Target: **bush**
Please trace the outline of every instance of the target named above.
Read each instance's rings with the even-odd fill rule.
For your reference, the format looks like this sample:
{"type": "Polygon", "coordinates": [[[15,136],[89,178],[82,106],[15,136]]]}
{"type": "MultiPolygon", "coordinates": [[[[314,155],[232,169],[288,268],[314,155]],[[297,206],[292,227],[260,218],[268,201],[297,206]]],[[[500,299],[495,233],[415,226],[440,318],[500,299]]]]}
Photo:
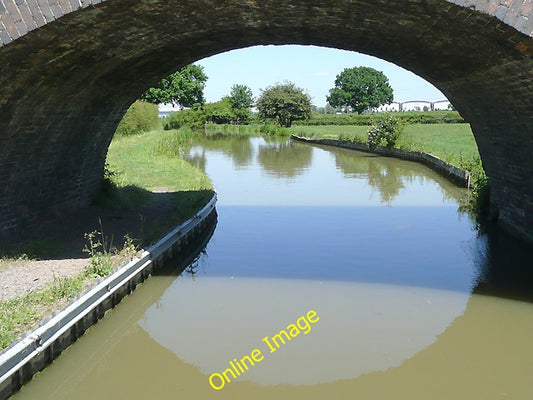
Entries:
{"type": "Polygon", "coordinates": [[[170,115],[167,119],[168,120],[164,127],[165,130],[178,129],[184,127],[188,127],[192,129],[201,129],[205,123],[205,115],[202,110],[186,109],[170,115]]]}
{"type": "Polygon", "coordinates": [[[231,124],[236,123],[238,119],[233,110],[230,103],[229,99],[225,98],[217,102],[204,105],[205,121],[216,124],[231,124]]]}
{"type": "Polygon", "coordinates": [[[395,116],[389,115],[380,117],[374,125],[368,130],[368,145],[371,150],[376,149],[379,145],[383,145],[388,148],[393,148],[395,145],[403,129],[403,122],[395,116]]]}
{"type": "Polygon", "coordinates": [[[125,136],[142,134],[156,127],[158,123],[158,106],[154,104],[140,101],[135,101],[130,107],[119,124],[115,132],[115,135],[125,136]]]}
{"type": "Polygon", "coordinates": [[[180,111],[171,115],[164,127],[165,130],[176,129],[187,127],[194,129],[202,129],[206,123],[223,124],[235,124],[242,122],[243,116],[236,113],[234,109],[232,109],[229,99],[225,98],[215,103],[209,103],[198,109],[189,109],[180,111]]]}

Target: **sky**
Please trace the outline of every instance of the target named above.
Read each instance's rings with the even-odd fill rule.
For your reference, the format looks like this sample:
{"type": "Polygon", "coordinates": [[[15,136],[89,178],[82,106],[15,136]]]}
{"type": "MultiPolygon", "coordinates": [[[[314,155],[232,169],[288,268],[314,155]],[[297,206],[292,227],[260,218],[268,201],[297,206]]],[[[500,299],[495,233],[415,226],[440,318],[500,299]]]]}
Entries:
{"type": "Polygon", "coordinates": [[[393,89],[395,101],[420,100],[436,101],[447,99],[442,93],[427,81],[408,71],[384,60],[359,53],[341,50],[313,46],[285,45],[283,46],[256,46],[223,53],[201,60],[195,63],[204,67],[204,71],[208,77],[204,93],[207,102],[215,102],[229,94],[233,84],[243,84],[249,86],[256,98],[261,94],[260,90],[272,85],[289,81],[306,90],[311,97],[313,104],[320,107],[325,105],[329,89],[333,88],[336,75],[346,68],[362,66],[371,67],[383,72],[388,78],[393,89]]]}

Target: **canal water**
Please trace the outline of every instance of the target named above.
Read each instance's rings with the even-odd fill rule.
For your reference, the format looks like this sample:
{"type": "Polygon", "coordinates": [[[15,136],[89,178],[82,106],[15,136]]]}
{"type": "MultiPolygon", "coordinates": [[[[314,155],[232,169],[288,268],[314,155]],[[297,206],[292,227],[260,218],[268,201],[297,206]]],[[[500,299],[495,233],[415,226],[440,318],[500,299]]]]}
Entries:
{"type": "Polygon", "coordinates": [[[468,216],[459,210],[458,200],[468,194],[432,171],[415,163],[346,150],[315,146],[283,140],[256,138],[200,138],[185,158],[209,173],[218,194],[218,225],[211,240],[199,258],[180,275],[169,273],[153,276],[13,397],[17,399],[404,399],[533,399],[533,345],[530,338],[533,326],[531,251],[500,234],[479,234],[468,216]]]}

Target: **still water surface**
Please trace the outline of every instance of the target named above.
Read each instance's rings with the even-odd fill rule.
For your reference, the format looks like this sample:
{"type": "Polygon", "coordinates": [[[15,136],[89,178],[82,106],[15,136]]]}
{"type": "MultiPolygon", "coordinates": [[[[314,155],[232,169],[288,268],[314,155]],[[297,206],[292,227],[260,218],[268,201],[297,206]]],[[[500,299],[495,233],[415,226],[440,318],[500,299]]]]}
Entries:
{"type": "Polygon", "coordinates": [[[218,226],[203,255],[179,277],[169,274],[152,277],[16,395],[16,399],[314,399],[533,399],[533,343],[533,308],[531,302],[531,251],[500,235],[478,235],[467,215],[458,211],[458,198],[467,194],[429,169],[417,164],[357,152],[261,138],[227,139],[204,138],[191,148],[186,159],[208,172],[218,192],[218,226]],[[218,391],[209,386],[209,376],[229,368],[229,361],[248,355],[257,348],[264,358],[218,391]],[[319,318],[272,353],[262,338],[273,336],[313,309],[319,318]]]}

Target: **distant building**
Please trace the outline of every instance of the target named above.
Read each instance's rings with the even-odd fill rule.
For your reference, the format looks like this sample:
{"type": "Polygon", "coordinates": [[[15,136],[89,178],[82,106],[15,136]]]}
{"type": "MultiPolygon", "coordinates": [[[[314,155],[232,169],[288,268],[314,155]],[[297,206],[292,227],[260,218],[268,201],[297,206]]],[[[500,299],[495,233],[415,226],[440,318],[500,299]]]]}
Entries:
{"type": "Polygon", "coordinates": [[[181,108],[172,104],[160,104],[158,105],[159,111],[159,115],[158,113],[159,118],[165,118],[169,116],[170,114],[181,110],[181,108]]]}
{"type": "Polygon", "coordinates": [[[373,108],[372,111],[375,112],[399,112],[400,110],[400,104],[396,102],[393,102],[393,103],[385,105],[383,105],[377,108],[373,108]]]}
{"type": "Polygon", "coordinates": [[[418,111],[447,110],[451,109],[451,103],[447,100],[432,101],[420,100],[410,100],[408,101],[398,102],[394,102],[390,104],[381,106],[377,108],[374,108],[370,111],[375,112],[395,112],[418,111]]]}

